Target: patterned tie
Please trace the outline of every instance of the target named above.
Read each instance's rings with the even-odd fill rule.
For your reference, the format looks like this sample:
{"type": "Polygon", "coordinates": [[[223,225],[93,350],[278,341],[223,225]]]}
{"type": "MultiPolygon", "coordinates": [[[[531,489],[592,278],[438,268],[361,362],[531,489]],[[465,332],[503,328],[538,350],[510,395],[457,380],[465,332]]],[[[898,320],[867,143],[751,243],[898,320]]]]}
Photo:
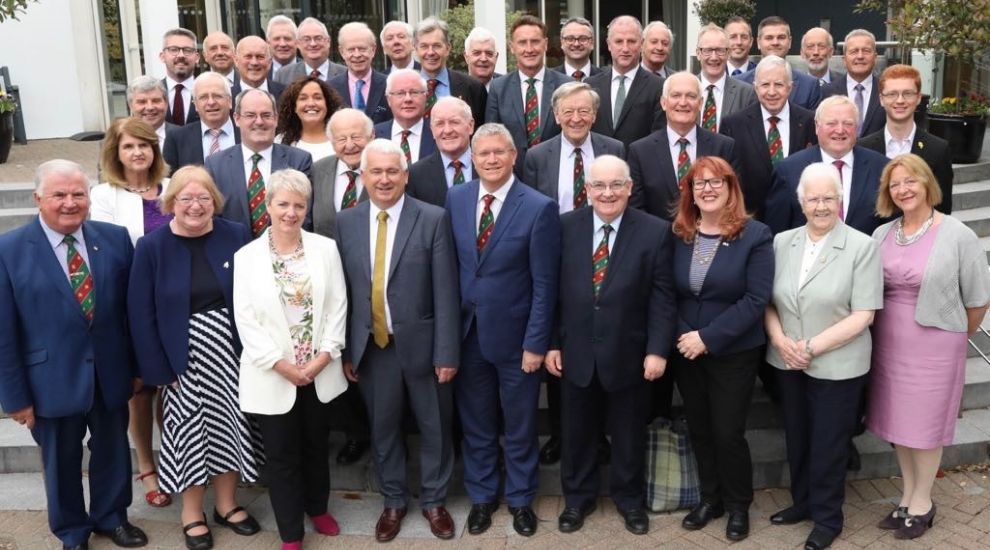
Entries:
{"type": "Polygon", "coordinates": [[[366,107],[366,104],[363,93],[363,88],[365,84],[365,80],[359,79],[355,83],[355,100],[354,104],[355,108],[359,110],[364,111],[366,107]]]}
{"type": "Polygon", "coordinates": [[[434,106],[437,100],[436,89],[439,82],[437,79],[430,79],[427,81],[428,87],[427,91],[428,95],[426,105],[425,117],[429,117],[433,106],[434,106]]]}
{"type": "Polygon", "coordinates": [[[613,129],[617,126],[618,120],[622,110],[626,96],[626,90],[624,82],[626,78],[625,74],[618,77],[619,81],[619,86],[616,95],[613,116],[613,129]]]}
{"type": "Polygon", "coordinates": [[[717,110],[713,92],[715,86],[710,84],[707,88],[707,97],[704,105],[702,126],[707,129],[713,132],[717,132],[717,110]]]}
{"type": "Polygon", "coordinates": [[[493,231],[494,225],[494,216],[491,207],[491,205],[495,198],[493,194],[487,194],[483,196],[484,206],[479,223],[478,234],[476,243],[478,254],[482,253],[493,231]]]}
{"type": "Polygon", "coordinates": [[[680,148],[677,159],[677,180],[679,182],[685,177],[691,166],[691,162],[687,151],[687,147],[689,143],[687,139],[683,137],[677,140],[677,142],[680,148]]]}
{"type": "Polygon", "coordinates": [[[208,132],[212,139],[210,145],[208,156],[211,156],[216,153],[220,151],[220,137],[223,132],[219,129],[209,129],[208,132]]]}
{"type": "Polygon", "coordinates": [[[532,147],[540,143],[540,124],[539,107],[535,84],[536,78],[528,78],[526,82],[528,84],[525,95],[525,110],[524,115],[527,132],[528,146],[532,147]]]}
{"type": "Polygon", "coordinates": [[[70,282],[75,297],[80,305],[83,314],[88,321],[93,321],[95,300],[94,293],[94,283],[89,269],[82,256],[75,247],[76,238],[71,235],[66,235],[63,240],[67,247],[67,263],[70,282]]]}
{"type": "Polygon", "coordinates": [[[401,136],[400,147],[402,150],[408,163],[412,163],[411,149],[409,143],[408,138],[411,133],[411,130],[401,130],[401,136]]]}
{"type": "Polygon", "coordinates": [[[783,159],[782,145],[781,138],[777,125],[780,119],[776,116],[772,116],[768,118],[769,124],[769,129],[767,139],[769,149],[769,153],[771,160],[774,165],[783,159]]]}
{"type": "Polygon", "coordinates": [[[573,171],[574,195],[573,206],[575,210],[587,205],[587,196],[585,186],[585,180],[582,150],[574,148],[574,167],[573,171]]]}
{"type": "Polygon", "coordinates": [[[572,73],[573,80],[578,81],[583,81],[583,80],[585,76],[582,70],[577,70],[572,73]]]}
{"type": "Polygon", "coordinates": [[[348,182],[342,198],[340,210],[345,210],[354,207],[357,203],[356,180],[358,173],[354,171],[349,170],[345,172],[348,179],[348,182]]]}
{"type": "Polygon", "coordinates": [[[377,216],[378,223],[375,249],[371,299],[372,305],[372,324],[374,343],[381,348],[385,348],[388,344],[388,334],[385,310],[385,299],[384,290],[386,265],[387,226],[388,212],[380,211],[377,216]]]}
{"type": "Polygon", "coordinates": [[[174,97],[171,115],[172,115],[171,123],[181,126],[185,124],[185,111],[183,98],[181,93],[184,88],[184,84],[178,83],[174,86],[174,97]]]}
{"type": "Polygon", "coordinates": [[[265,200],[265,182],[260,171],[258,166],[259,162],[263,157],[259,154],[255,153],[251,158],[253,164],[248,183],[248,190],[249,208],[252,232],[254,237],[258,237],[269,224],[270,220],[266,207],[265,200]]]}
{"type": "Polygon", "coordinates": [[[736,68],[735,70],[734,68],[730,74],[730,76],[735,77],[742,74],[742,72],[740,69],[736,68]]]}
{"type": "Polygon", "coordinates": [[[313,69],[310,74],[309,76],[313,78],[320,79],[321,79],[321,74],[319,70],[317,69],[313,69]]]}
{"type": "MultiPolygon", "coordinates": [[[[835,160],[832,164],[838,169],[840,177],[840,183],[842,180],[842,170],[845,165],[844,161],[840,160],[835,160]]],[[[840,197],[839,206],[839,218],[844,221],[845,217],[844,200],[843,202],[840,197]]]]}
{"type": "Polygon", "coordinates": [[[854,102],[858,110],[859,116],[859,133],[861,136],[864,129],[863,122],[865,118],[864,95],[863,93],[865,89],[862,84],[858,84],[854,87],[855,93],[854,102]]]}
{"type": "Polygon", "coordinates": [[[453,185],[459,185],[465,183],[465,177],[463,169],[463,163],[459,160],[455,159],[450,162],[450,166],[452,166],[454,170],[453,185]]]}
{"type": "Polygon", "coordinates": [[[593,285],[594,295],[596,299],[599,297],[602,285],[607,272],[609,257],[609,240],[610,234],[613,229],[611,225],[607,224],[602,225],[603,237],[593,255],[593,285]]]}

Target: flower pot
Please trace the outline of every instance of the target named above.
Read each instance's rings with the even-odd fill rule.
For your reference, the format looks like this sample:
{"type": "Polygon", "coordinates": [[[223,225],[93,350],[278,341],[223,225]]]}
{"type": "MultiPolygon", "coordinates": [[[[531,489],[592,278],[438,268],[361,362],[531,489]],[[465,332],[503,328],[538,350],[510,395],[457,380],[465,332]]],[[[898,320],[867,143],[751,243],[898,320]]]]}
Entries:
{"type": "Polygon", "coordinates": [[[986,117],[981,115],[965,116],[928,113],[928,126],[929,132],[945,139],[949,142],[953,163],[966,164],[978,162],[982,152],[986,126],[986,117]]]}
{"type": "Polygon", "coordinates": [[[9,154],[13,141],[13,112],[8,112],[0,114],[0,164],[6,163],[8,159],[9,154]]]}

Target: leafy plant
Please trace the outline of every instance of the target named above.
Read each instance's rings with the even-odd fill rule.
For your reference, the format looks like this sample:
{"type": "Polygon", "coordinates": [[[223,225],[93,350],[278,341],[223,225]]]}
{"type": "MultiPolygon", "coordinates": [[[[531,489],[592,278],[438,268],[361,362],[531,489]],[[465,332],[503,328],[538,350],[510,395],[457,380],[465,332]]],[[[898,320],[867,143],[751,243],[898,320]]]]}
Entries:
{"type": "Polygon", "coordinates": [[[7,19],[18,20],[19,12],[24,12],[30,2],[37,2],[40,0],[0,0],[0,23],[2,23],[7,19]]]}
{"type": "MultiPolygon", "coordinates": [[[[448,26],[451,44],[451,51],[446,64],[451,68],[466,72],[467,68],[464,58],[464,40],[475,26],[474,13],[474,0],[470,0],[466,3],[443,11],[437,16],[446,22],[448,26]]],[[[509,30],[515,20],[527,12],[521,11],[510,11],[506,3],[506,43],[509,43],[509,30]]],[[[515,69],[515,58],[509,52],[506,60],[508,72],[515,69]]]]}
{"type": "Polygon", "coordinates": [[[17,107],[18,107],[17,103],[12,96],[3,91],[0,91],[0,114],[3,114],[16,111],[17,107]]]}
{"type": "Polygon", "coordinates": [[[754,0],[700,0],[693,3],[694,10],[703,24],[713,23],[719,26],[724,27],[726,23],[731,17],[736,16],[742,17],[748,21],[752,19],[757,11],[754,0]]]}
{"type": "Polygon", "coordinates": [[[977,116],[983,116],[990,115],[990,102],[987,97],[979,94],[970,93],[957,97],[945,97],[929,103],[928,113],[939,114],[977,116]]]}

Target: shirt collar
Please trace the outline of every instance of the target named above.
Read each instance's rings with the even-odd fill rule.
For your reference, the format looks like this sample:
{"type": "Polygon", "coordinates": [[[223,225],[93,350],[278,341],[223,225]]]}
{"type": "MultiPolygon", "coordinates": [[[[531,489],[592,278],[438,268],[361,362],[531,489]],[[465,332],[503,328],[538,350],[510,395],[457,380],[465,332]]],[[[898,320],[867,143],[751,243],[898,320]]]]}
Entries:
{"type": "MultiPolygon", "coordinates": [[[[599,217],[597,213],[593,211],[592,213],[593,217],[593,223],[594,233],[593,233],[596,237],[602,228],[606,223],[599,217]]],[[[617,234],[624,212],[607,225],[611,225],[613,231],[617,236],[617,234]]]]}
{"type": "Polygon", "coordinates": [[[851,168],[853,165],[853,151],[851,150],[843,156],[839,158],[833,157],[826,152],[823,148],[820,148],[823,162],[830,164],[837,160],[840,160],[844,162],[844,166],[851,168]]]}
{"type": "MultiPolygon", "coordinates": [[[[399,219],[404,203],[404,193],[395,204],[384,210],[388,215],[388,219],[394,222],[399,219]]],[[[384,211],[373,204],[369,211],[372,221],[377,221],[378,213],[384,211]]]]}
{"type": "Polygon", "coordinates": [[[573,67],[566,60],[564,64],[565,74],[571,76],[575,71],[580,70],[585,77],[590,76],[591,70],[590,58],[582,67],[573,67]]]}
{"type": "MultiPolygon", "coordinates": [[[[634,80],[637,73],[641,66],[637,65],[624,74],[627,78],[630,84],[633,79],[634,80]]],[[[613,67],[611,80],[615,81],[618,76],[623,75],[620,73],[613,67]]]]}
{"type": "MultiPolygon", "coordinates": [[[[327,58],[322,64],[314,68],[319,71],[321,76],[325,79],[329,77],[330,62],[327,58]]],[[[303,62],[305,66],[306,70],[306,77],[315,69],[307,64],[308,63],[303,62]]]]}
{"type": "MultiPolygon", "coordinates": [[[[265,162],[271,163],[273,149],[273,145],[270,145],[266,148],[257,152],[265,162]]],[[[241,146],[244,159],[246,164],[252,162],[251,158],[256,153],[242,143],[241,146]]]]}
{"type": "MultiPolygon", "coordinates": [[[[233,136],[233,124],[231,119],[228,115],[226,122],[219,128],[223,134],[220,135],[233,136]]],[[[206,123],[201,120],[200,122],[201,130],[201,136],[205,137],[208,133],[210,129],[206,124],[206,123]]]]}
{"type": "Polygon", "coordinates": [[[358,75],[354,73],[348,69],[348,77],[351,82],[355,82],[360,79],[365,81],[366,84],[370,82],[372,75],[373,70],[370,66],[366,73],[362,75],[358,75]]]}
{"type": "Polygon", "coordinates": [[[172,90],[176,84],[182,84],[186,90],[188,90],[192,95],[192,91],[195,81],[194,77],[190,77],[180,82],[175,80],[168,76],[165,77],[166,82],[166,86],[168,90],[172,90]]]}
{"type": "Polygon", "coordinates": [[[693,126],[686,136],[681,136],[668,125],[666,127],[667,136],[671,147],[675,146],[678,140],[682,137],[687,138],[689,146],[693,145],[697,146],[697,126],[693,126]]]}
{"type": "MultiPolygon", "coordinates": [[[[912,145],[915,137],[917,128],[915,123],[912,121],[912,128],[907,138],[905,138],[909,145],[912,145]]],[[[893,137],[890,133],[887,125],[885,125],[884,130],[885,144],[888,144],[892,141],[898,139],[893,137]]],[[[897,140],[899,143],[905,140],[897,140]]]]}
{"type": "Polygon", "coordinates": [[[789,100],[778,114],[772,115],[766,108],[761,105],[761,110],[762,116],[764,121],[768,120],[771,116],[777,116],[779,120],[778,125],[786,123],[789,119],[789,100]]]}
{"type": "Polygon", "coordinates": [[[336,173],[337,177],[346,174],[346,172],[352,171],[356,172],[360,175],[361,172],[359,167],[352,170],[347,164],[347,163],[342,160],[338,159],[336,173]]]}
{"type": "MultiPolygon", "coordinates": [[[[445,65],[439,72],[435,78],[439,83],[444,85],[450,88],[449,79],[449,70],[445,65]]],[[[428,80],[435,77],[430,76],[423,70],[421,70],[421,75],[424,79],[428,80]]]]}
{"type": "MultiPolygon", "coordinates": [[[[544,66],[535,74],[533,78],[538,82],[542,83],[545,79],[545,75],[546,67],[544,66]]],[[[529,77],[520,71],[519,72],[519,78],[524,85],[529,77]]]]}
{"type": "MultiPolygon", "coordinates": [[[[504,204],[506,198],[510,188],[512,187],[515,182],[514,175],[510,175],[510,177],[504,185],[494,192],[491,193],[500,203],[504,204]]],[[[483,197],[489,193],[484,187],[485,186],[479,184],[479,191],[478,202],[482,204],[483,197]]]]}
{"type": "Polygon", "coordinates": [[[714,85],[717,91],[722,92],[725,88],[727,76],[727,73],[723,72],[720,78],[714,82],[710,82],[704,75],[703,73],[699,73],[698,77],[700,82],[702,95],[707,94],[707,87],[710,85],[714,85]]]}
{"type": "MultiPolygon", "coordinates": [[[[66,235],[62,233],[60,233],[49,227],[39,215],[38,220],[52,248],[54,249],[61,245],[66,235]]],[[[82,225],[80,225],[71,235],[75,238],[77,242],[84,246],[85,246],[85,241],[83,236],[82,225]]]]}
{"type": "MultiPolygon", "coordinates": [[[[409,128],[411,135],[420,136],[422,135],[424,126],[424,118],[421,118],[409,128]]],[[[397,121],[392,123],[392,137],[397,139],[400,138],[403,129],[397,121]]]]}
{"type": "Polygon", "coordinates": [[[582,142],[577,144],[572,144],[566,137],[561,134],[562,143],[565,144],[564,151],[569,156],[573,156],[573,149],[580,149],[584,155],[588,155],[592,153],[591,146],[591,134],[590,131],[582,142]]]}
{"type": "MultiPolygon", "coordinates": [[[[473,172],[470,145],[463,154],[458,159],[462,164],[462,170],[469,169],[473,172]]],[[[440,153],[441,160],[445,170],[449,168],[450,164],[454,159],[441,152],[440,153]]]]}

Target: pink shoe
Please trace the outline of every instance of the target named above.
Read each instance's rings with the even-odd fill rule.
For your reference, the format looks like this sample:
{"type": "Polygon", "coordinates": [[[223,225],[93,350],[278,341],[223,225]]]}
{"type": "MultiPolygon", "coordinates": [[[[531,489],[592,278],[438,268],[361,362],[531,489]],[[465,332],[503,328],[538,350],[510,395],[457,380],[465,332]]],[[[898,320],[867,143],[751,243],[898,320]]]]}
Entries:
{"type": "Polygon", "coordinates": [[[325,513],[318,516],[311,517],[311,519],[317,532],[329,536],[337,536],[340,532],[339,525],[333,516],[329,513],[325,513]]]}
{"type": "Polygon", "coordinates": [[[281,546],[281,550],[302,550],[303,546],[302,541],[294,541],[292,542],[283,542],[281,546]]]}

